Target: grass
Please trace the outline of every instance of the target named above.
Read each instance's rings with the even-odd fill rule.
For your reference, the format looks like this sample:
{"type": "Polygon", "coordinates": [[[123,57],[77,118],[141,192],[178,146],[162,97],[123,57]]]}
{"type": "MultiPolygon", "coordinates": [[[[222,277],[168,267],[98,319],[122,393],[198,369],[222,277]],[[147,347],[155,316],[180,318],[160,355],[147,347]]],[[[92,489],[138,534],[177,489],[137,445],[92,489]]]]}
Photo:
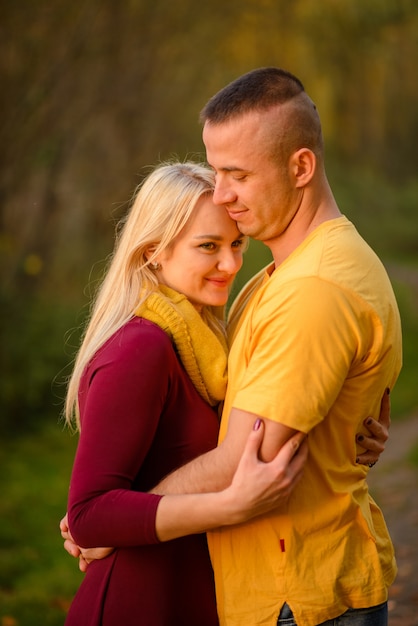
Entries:
{"type": "Polygon", "coordinates": [[[48,423],[38,433],[3,442],[0,454],[0,470],[3,484],[0,508],[0,626],[62,626],[67,608],[80,581],[80,575],[76,561],[72,560],[63,549],[58,527],[59,521],[66,509],[66,497],[71,466],[76,444],[75,438],[62,431],[61,427],[48,423]]]}

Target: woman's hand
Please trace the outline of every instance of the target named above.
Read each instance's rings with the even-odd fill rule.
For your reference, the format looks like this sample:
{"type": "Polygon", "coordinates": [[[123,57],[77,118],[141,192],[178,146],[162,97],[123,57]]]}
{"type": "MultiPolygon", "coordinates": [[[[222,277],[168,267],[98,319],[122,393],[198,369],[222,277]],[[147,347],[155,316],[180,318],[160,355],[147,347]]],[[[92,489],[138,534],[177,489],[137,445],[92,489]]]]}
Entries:
{"type": "Polygon", "coordinates": [[[80,548],[75,542],[70,532],[68,524],[68,518],[67,513],[60,522],[60,527],[61,535],[64,540],[64,549],[72,556],[79,559],[79,568],[81,572],[86,572],[88,566],[93,560],[102,559],[110,555],[114,550],[114,548],[80,548]]]}
{"type": "Polygon", "coordinates": [[[370,433],[370,437],[363,434],[357,435],[356,440],[365,451],[356,458],[357,463],[367,465],[371,467],[378,461],[381,454],[384,451],[386,442],[389,436],[390,421],[390,390],[387,389],[382,398],[379,418],[378,422],[371,417],[364,419],[364,425],[370,433]]]}
{"type": "Polygon", "coordinates": [[[293,489],[302,477],[304,467],[308,454],[308,447],[306,437],[303,433],[298,433],[289,439],[282,447],[274,459],[267,463],[259,460],[258,455],[264,433],[264,422],[259,419],[255,422],[253,430],[248,438],[245,448],[231,484],[225,491],[232,500],[233,507],[235,511],[234,520],[230,523],[239,523],[265,513],[286,503],[293,489]]]}
{"type": "Polygon", "coordinates": [[[156,532],[160,541],[167,541],[191,534],[200,533],[222,527],[241,523],[271,510],[284,504],[296,484],[300,480],[308,452],[304,436],[300,433],[293,436],[282,446],[278,454],[268,463],[259,459],[259,453],[264,434],[265,427],[263,421],[258,418],[247,439],[236,470],[230,485],[222,490],[202,493],[174,494],[164,496],[160,499],[156,515],[156,532]]]}

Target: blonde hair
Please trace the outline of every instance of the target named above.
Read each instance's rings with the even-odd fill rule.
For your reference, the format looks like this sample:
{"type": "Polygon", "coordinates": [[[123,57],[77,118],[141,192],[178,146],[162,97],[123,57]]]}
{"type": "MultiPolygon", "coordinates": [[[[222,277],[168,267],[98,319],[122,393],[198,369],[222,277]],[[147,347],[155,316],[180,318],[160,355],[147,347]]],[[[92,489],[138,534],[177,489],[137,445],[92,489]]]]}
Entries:
{"type": "MultiPolygon", "coordinates": [[[[215,180],[213,172],[203,165],[191,162],[162,164],[154,169],[136,190],[133,202],[126,218],[120,222],[121,227],[117,236],[114,250],[108,270],[93,303],[91,313],[68,386],[65,408],[65,417],[68,424],[75,424],[80,429],[78,393],[82,373],[97,351],[110,337],[134,315],[135,311],[151,292],[158,288],[158,281],[150,266],[160,254],[171,245],[188,221],[199,199],[206,194],[213,193],[215,180]]],[[[209,325],[219,327],[223,311],[219,308],[206,307],[204,317],[209,325]]]]}

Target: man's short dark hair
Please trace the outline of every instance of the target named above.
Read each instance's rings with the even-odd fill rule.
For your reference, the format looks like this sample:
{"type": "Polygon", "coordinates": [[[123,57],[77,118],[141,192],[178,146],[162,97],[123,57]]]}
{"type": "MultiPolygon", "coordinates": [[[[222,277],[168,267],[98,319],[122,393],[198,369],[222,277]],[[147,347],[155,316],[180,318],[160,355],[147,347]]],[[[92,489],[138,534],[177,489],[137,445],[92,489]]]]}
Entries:
{"type": "Polygon", "coordinates": [[[231,118],[251,111],[267,109],[275,105],[283,104],[305,91],[302,82],[288,71],[273,67],[266,67],[253,70],[241,76],[223,88],[209,100],[201,112],[200,119],[203,123],[207,121],[214,124],[223,122],[231,118]]]}

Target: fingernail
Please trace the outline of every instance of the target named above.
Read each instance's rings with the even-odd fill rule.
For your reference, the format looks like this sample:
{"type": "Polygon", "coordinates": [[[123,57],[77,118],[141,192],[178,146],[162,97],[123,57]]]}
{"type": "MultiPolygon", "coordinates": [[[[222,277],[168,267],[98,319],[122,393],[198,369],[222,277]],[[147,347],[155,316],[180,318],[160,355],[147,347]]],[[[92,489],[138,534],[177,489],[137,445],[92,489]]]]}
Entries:
{"type": "Polygon", "coordinates": [[[366,425],[370,425],[372,423],[372,419],[370,418],[368,418],[366,422],[366,425]]]}
{"type": "Polygon", "coordinates": [[[390,395],[390,388],[386,388],[386,394],[389,395],[390,395]]]}
{"type": "Polygon", "coordinates": [[[258,417],[254,424],[253,428],[256,432],[260,427],[261,423],[261,419],[259,418],[258,417]]]}

